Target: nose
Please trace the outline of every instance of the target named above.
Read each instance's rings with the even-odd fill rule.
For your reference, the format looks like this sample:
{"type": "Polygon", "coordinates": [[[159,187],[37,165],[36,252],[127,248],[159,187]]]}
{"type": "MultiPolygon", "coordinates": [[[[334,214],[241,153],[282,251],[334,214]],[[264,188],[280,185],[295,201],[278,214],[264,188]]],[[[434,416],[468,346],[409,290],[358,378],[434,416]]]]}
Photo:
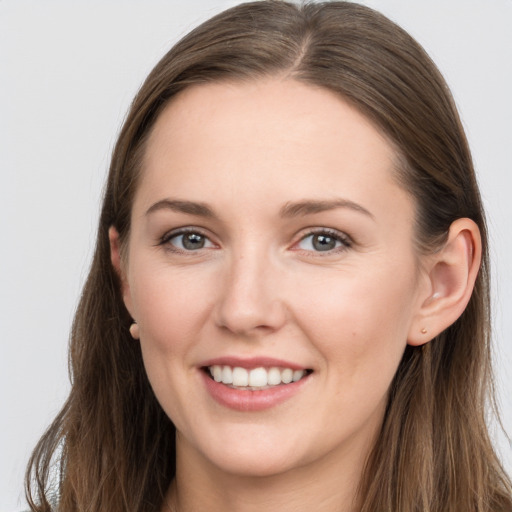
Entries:
{"type": "Polygon", "coordinates": [[[239,336],[251,337],[263,335],[277,331],[285,324],[287,315],[286,308],[282,297],[283,283],[279,276],[282,272],[266,258],[253,252],[249,254],[241,255],[233,259],[226,269],[221,283],[220,298],[216,306],[216,322],[219,327],[239,336]]]}

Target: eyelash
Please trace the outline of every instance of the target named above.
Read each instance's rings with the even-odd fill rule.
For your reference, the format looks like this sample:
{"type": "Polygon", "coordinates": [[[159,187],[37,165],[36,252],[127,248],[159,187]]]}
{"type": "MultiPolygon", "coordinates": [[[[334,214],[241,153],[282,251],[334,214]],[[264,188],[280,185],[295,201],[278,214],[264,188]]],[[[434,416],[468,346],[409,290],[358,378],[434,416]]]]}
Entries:
{"type": "MultiPolygon", "coordinates": [[[[312,229],[300,237],[299,241],[294,243],[293,250],[297,251],[301,251],[308,254],[308,256],[326,256],[345,251],[351,247],[353,242],[349,236],[336,230],[325,228],[319,228],[317,229],[312,229]],[[323,235],[328,238],[333,239],[338,246],[324,251],[303,249],[298,246],[310,237],[318,236],[323,235]]],[[[160,240],[158,245],[165,246],[167,250],[175,253],[186,254],[190,254],[198,252],[202,249],[208,249],[211,247],[201,247],[195,250],[191,249],[188,250],[177,247],[171,243],[171,240],[189,234],[193,234],[198,235],[210,244],[214,245],[210,238],[199,229],[194,227],[180,229],[166,233],[160,240]]]]}
{"type": "MultiPolygon", "coordinates": [[[[335,241],[336,244],[339,243],[337,247],[323,251],[302,249],[308,253],[313,253],[317,256],[326,256],[345,251],[351,247],[352,241],[348,235],[332,229],[321,228],[317,229],[311,230],[301,237],[299,241],[294,245],[297,246],[306,240],[311,237],[322,235],[335,241]]],[[[295,250],[302,250],[301,247],[295,250]]]]}
{"type": "Polygon", "coordinates": [[[208,242],[213,245],[213,243],[207,235],[203,233],[200,229],[193,227],[188,228],[184,228],[174,231],[165,234],[159,241],[158,245],[165,246],[166,250],[176,253],[185,254],[191,254],[198,251],[204,247],[196,250],[189,250],[180,248],[170,243],[172,239],[184,236],[188,234],[193,234],[198,235],[208,242]]]}

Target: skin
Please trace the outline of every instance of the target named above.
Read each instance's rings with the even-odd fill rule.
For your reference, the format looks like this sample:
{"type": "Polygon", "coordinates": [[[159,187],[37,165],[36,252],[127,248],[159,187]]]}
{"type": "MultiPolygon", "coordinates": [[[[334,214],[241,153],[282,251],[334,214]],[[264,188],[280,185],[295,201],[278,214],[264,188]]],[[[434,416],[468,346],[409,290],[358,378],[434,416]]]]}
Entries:
{"type": "MultiPolygon", "coordinates": [[[[436,333],[420,333],[420,323],[428,320],[426,310],[449,296],[465,278],[446,280],[450,273],[415,252],[413,227],[415,200],[394,181],[395,149],[365,117],[333,93],[285,78],[238,84],[220,83],[190,87],[173,100],[159,117],[148,142],[140,185],[135,196],[126,261],[120,261],[117,234],[111,229],[114,264],[121,275],[125,305],[138,324],[145,367],[157,398],[177,428],[177,475],[166,501],[178,510],[289,511],[349,511],[355,508],[354,498],[362,466],[382,421],[389,387],[407,343],[422,344],[436,333]],[[218,404],[207,391],[200,366],[205,360],[223,356],[279,358],[313,370],[298,393],[283,403],[262,411],[240,412],[218,404]],[[164,199],[207,204],[214,217],[155,205],[164,199]],[[311,232],[326,232],[336,240],[334,250],[315,251],[311,232]],[[204,236],[204,248],[190,250],[183,248],[182,227],[204,236]],[[316,212],[301,207],[283,216],[283,210],[296,202],[344,202],[316,212]]],[[[453,254],[467,262],[475,253],[467,250],[475,234],[466,223],[449,236],[453,254]]],[[[458,306],[470,296],[460,292],[458,306]]],[[[432,319],[432,331],[443,327],[432,319]]]]}

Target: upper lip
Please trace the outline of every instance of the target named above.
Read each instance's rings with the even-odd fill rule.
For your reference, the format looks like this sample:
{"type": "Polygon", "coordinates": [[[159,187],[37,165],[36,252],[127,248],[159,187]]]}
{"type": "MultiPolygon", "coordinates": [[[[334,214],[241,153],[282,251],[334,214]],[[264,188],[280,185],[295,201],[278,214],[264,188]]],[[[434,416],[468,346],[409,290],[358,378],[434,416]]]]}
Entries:
{"type": "Polygon", "coordinates": [[[219,357],[207,360],[199,364],[200,367],[208,367],[216,365],[222,366],[239,367],[247,369],[259,368],[260,367],[269,368],[274,367],[289,368],[295,370],[304,370],[307,368],[302,365],[288,361],[265,356],[246,358],[242,358],[234,356],[227,356],[223,357],[219,357]]]}

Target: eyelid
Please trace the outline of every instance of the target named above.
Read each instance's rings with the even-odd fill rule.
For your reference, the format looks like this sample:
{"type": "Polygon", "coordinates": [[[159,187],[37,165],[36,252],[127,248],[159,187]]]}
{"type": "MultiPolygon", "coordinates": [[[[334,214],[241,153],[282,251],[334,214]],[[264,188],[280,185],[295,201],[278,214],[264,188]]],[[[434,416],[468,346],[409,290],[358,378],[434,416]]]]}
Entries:
{"type": "Polygon", "coordinates": [[[313,228],[308,228],[300,233],[297,241],[293,243],[292,250],[301,251],[309,255],[313,254],[316,256],[326,256],[342,252],[350,248],[354,243],[352,239],[348,234],[332,228],[320,227],[313,228]],[[342,244],[340,247],[325,251],[314,251],[303,249],[298,246],[302,241],[311,236],[317,235],[324,234],[334,238],[342,244]]]}
{"type": "Polygon", "coordinates": [[[169,243],[171,239],[172,239],[181,235],[187,235],[185,234],[195,233],[203,237],[209,241],[212,245],[216,246],[218,245],[212,239],[211,235],[207,234],[204,229],[200,228],[196,226],[183,226],[185,227],[176,228],[166,232],[164,235],[159,238],[156,245],[161,246],[166,246],[166,249],[175,252],[182,253],[191,254],[195,252],[199,252],[204,249],[211,249],[211,247],[207,247],[198,249],[194,251],[192,250],[183,250],[169,243]]]}
{"type": "MultiPolygon", "coordinates": [[[[346,233],[333,228],[319,227],[309,227],[302,230],[297,237],[296,241],[292,245],[291,249],[297,251],[301,251],[309,255],[322,256],[326,256],[342,252],[350,248],[354,243],[352,238],[346,233]],[[342,246],[325,251],[315,251],[303,249],[297,246],[305,239],[310,236],[323,234],[333,238],[340,242],[342,246]]],[[[159,238],[156,245],[165,246],[169,250],[174,252],[191,254],[195,252],[199,252],[204,249],[211,249],[211,247],[206,247],[195,250],[183,250],[168,243],[173,238],[190,233],[196,233],[207,239],[214,247],[219,245],[213,240],[211,235],[204,229],[196,226],[182,226],[184,227],[175,228],[167,232],[159,238]]]]}

